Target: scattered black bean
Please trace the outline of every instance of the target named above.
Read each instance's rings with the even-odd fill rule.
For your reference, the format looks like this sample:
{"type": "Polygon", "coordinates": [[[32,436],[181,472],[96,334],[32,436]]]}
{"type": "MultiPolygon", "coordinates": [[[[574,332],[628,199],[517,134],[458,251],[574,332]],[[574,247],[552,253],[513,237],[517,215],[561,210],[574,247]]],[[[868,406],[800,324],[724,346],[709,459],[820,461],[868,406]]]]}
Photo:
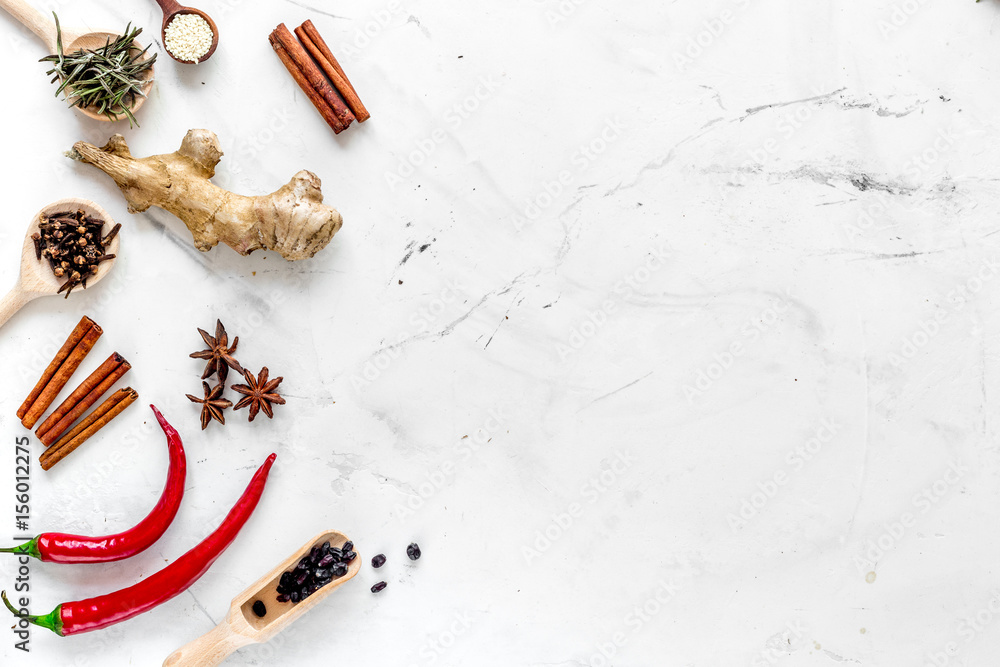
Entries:
{"type": "Polygon", "coordinates": [[[256,600],[252,607],[253,611],[256,615],[256,616],[261,618],[265,616],[267,612],[266,605],[260,600],[256,600]]]}
{"type": "Polygon", "coordinates": [[[384,581],[380,581],[372,586],[371,589],[372,593],[377,593],[383,590],[387,587],[387,583],[384,581]]]}
{"type": "Polygon", "coordinates": [[[373,568],[379,568],[386,563],[386,558],[384,554],[379,554],[372,558],[371,563],[373,568]]]}
{"type": "Polygon", "coordinates": [[[349,542],[339,548],[331,547],[330,542],[325,542],[321,545],[313,547],[307,555],[300,560],[292,570],[282,574],[277,587],[278,601],[283,602],[289,601],[296,603],[305,599],[336,578],[344,576],[349,569],[348,563],[356,558],[357,554],[353,550],[353,543],[349,542]]]}
{"type": "Polygon", "coordinates": [[[421,551],[419,547],[416,543],[411,543],[407,548],[406,552],[408,556],[411,560],[418,560],[421,556],[421,551]]]}

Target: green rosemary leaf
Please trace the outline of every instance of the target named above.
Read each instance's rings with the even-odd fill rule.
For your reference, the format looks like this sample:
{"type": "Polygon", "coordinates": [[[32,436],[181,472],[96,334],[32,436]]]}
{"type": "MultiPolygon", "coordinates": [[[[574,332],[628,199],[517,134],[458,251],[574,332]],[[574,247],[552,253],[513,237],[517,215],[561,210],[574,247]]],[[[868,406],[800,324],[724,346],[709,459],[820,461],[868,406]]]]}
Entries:
{"type": "Polygon", "coordinates": [[[151,44],[140,50],[134,46],[135,39],[143,31],[139,27],[133,28],[130,22],[121,35],[107,38],[104,45],[96,49],[82,49],[64,55],[62,36],[58,16],[54,14],[56,20],[58,53],[47,56],[39,61],[53,64],[47,74],[57,86],[56,95],[62,94],[70,105],[89,109],[112,120],[129,119],[130,126],[138,125],[130,108],[140,99],[144,97],[143,87],[148,84],[147,77],[156,59],[157,54],[148,55],[151,44]]]}

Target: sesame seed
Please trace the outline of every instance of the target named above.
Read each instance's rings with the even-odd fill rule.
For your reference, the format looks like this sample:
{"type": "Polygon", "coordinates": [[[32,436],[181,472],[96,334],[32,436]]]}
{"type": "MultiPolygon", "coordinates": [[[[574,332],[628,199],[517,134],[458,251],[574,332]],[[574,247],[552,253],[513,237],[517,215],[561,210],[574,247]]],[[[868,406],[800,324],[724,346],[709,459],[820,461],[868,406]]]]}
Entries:
{"type": "Polygon", "coordinates": [[[172,19],[164,32],[165,36],[165,46],[172,55],[179,60],[187,62],[197,62],[209,52],[214,38],[214,34],[210,25],[203,17],[195,14],[179,14],[172,19]]]}

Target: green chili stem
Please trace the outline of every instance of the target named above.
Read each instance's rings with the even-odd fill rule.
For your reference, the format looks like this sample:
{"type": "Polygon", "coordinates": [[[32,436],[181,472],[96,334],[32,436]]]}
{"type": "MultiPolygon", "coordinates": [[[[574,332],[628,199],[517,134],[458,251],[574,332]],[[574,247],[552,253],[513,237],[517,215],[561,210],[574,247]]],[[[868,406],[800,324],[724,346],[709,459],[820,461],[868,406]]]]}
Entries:
{"type": "Polygon", "coordinates": [[[0,553],[9,553],[29,556],[41,560],[41,555],[38,548],[38,538],[36,537],[15,547],[0,548],[0,553]]]}
{"type": "Polygon", "coordinates": [[[0,597],[7,608],[15,617],[22,618],[35,625],[49,629],[58,635],[63,636],[62,630],[61,609],[61,605],[57,606],[52,612],[43,616],[23,615],[10,603],[5,590],[0,592],[0,597]]]}

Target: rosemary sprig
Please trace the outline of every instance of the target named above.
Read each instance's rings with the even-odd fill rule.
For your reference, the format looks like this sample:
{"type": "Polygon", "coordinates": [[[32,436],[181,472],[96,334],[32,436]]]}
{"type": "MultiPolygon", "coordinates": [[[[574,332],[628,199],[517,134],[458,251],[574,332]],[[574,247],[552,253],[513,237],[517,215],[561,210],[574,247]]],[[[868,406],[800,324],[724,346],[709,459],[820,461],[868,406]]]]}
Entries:
{"type": "Polygon", "coordinates": [[[55,95],[62,93],[71,106],[92,108],[112,120],[117,120],[124,115],[129,121],[130,127],[138,124],[132,112],[132,108],[138,98],[145,96],[141,88],[148,82],[143,77],[155,62],[157,54],[145,59],[149,46],[140,51],[132,45],[143,29],[127,25],[123,35],[107,40],[105,45],[95,50],[81,49],[69,54],[64,54],[61,31],[58,16],[54,13],[57,32],[57,52],[40,60],[54,64],[46,75],[53,75],[52,83],[59,83],[55,95]]]}

